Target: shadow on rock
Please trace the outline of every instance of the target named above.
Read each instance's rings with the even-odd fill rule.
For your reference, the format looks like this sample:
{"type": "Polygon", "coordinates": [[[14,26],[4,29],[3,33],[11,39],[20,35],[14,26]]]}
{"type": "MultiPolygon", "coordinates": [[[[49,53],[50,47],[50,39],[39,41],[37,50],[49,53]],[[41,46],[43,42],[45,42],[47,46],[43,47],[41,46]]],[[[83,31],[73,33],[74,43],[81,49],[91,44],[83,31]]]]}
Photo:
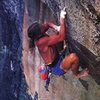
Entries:
{"type": "Polygon", "coordinates": [[[98,61],[98,57],[95,55],[84,46],[75,40],[71,38],[69,41],[69,48],[70,52],[76,52],[79,57],[80,61],[80,64],[84,70],[86,67],[89,69],[89,73],[99,86],[100,84],[100,58],[98,61]]]}

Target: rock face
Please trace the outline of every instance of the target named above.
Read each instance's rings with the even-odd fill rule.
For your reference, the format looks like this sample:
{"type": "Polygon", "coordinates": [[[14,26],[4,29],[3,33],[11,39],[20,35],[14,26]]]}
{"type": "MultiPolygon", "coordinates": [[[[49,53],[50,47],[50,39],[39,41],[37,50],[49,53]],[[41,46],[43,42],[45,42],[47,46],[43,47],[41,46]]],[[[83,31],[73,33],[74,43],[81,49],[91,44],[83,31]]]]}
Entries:
{"type": "Polygon", "coordinates": [[[19,98],[20,93],[20,89],[21,77],[22,74],[21,69],[21,59],[22,53],[21,55],[22,45],[22,26],[23,20],[24,4],[23,0],[1,0],[0,3],[0,99],[3,100],[18,100],[19,98]]]}
{"type": "Polygon", "coordinates": [[[66,7],[67,9],[66,25],[68,29],[68,35],[66,32],[67,37],[66,38],[67,43],[65,44],[68,44],[69,52],[76,52],[80,59],[80,64],[82,68],[88,67],[91,74],[87,77],[79,80],[72,77],[72,75],[70,72],[66,74],[63,76],[53,76],[49,89],[51,91],[47,92],[44,88],[44,86],[45,82],[41,81],[38,76],[37,67],[43,62],[38,52],[37,48],[34,49],[33,54],[33,63],[31,67],[23,67],[25,72],[27,68],[29,69],[29,73],[27,72],[25,73],[26,79],[31,81],[27,81],[29,87],[32,94],[32,96],[36,90],[38,93],[39,99],[44,100],[99,100],[100,96],[100,47],[100,4],[99,0],[29,0],[31,1],[26,0],[27,13],[28,25],[32,24],[32,22],[37,21],[41,22],[41,23],[45,21],[53,21],[57,24],[59,25],[59,16],[60,12],[63,7],[66,7]],[[32,72],[34,73],[32,78],[29,76],[32,76],[32,72]]]}

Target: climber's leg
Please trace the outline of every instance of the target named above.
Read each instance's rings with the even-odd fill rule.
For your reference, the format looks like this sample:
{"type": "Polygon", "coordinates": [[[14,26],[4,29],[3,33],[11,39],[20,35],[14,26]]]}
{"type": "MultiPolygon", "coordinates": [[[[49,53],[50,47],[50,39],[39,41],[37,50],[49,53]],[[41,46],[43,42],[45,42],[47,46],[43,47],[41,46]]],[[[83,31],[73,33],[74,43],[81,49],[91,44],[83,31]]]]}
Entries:
{"type": "Polygon", "coordinates": [[[80,72],[79,71],[79,65],[78,67],[79,60],[78,56],[74,53],[69,54],[71,55],[66,56],[63,60],[61,64],[61,68],[66,72],[70,69],[72,70],[74,76],[78,78],[85,76],[89,75],[88,74],[88,70],[86,69],[80,72]]]}

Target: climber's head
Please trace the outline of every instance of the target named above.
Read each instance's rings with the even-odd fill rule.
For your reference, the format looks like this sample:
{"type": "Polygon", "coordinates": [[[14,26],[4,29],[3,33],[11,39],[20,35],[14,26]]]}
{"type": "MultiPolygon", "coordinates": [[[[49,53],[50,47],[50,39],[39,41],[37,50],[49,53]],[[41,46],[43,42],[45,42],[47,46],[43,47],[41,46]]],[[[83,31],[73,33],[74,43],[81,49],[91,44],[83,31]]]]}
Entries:
{"type": "Polygon", "coordinates": [[[45,35],[45,33],[48,29],[49,28],[45,25],[47,24],[41,24],[37,22],[34,22],[28,29],[28,36],[32,41],[37,40],[41,37],[45,35]]]}
{"type": "Polygon", "coordinates": [[[41,36],[42,36],[41,32],[40,25],[38,22],[34,22],[28,29],[28,36],[32,41],[36,40],[41,36]]]}
{"type": "Polygon", "coordinates": [[[49,28],[48,24],[41,24],[37,22],[34,22],[28,29],[28,37],[30,38],[29,41],[29,47],[30,49],[35,47],[35,46],[34,42],[44,36],[45,36],[46,33],[45,33],[48,29],[49,28]]]}

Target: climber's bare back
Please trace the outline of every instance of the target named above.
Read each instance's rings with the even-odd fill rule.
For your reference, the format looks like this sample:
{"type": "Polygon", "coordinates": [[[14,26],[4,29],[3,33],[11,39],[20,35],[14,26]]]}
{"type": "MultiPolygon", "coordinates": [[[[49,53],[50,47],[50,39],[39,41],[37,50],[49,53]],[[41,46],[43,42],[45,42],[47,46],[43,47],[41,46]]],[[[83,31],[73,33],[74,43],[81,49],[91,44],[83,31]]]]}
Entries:
{"type": "MultiPolygon", "coordinates": [[[[57,56],[58,55],[56,49],[54,45],[53,46],[49,46],[47,42],[48,42],[51,37],[47,36],[44,36],[46,37],[40,38],[37,42],[36,40],[36,44],[43,59],[46,64],[51,64],[57,56]]],[[[55,41],[56,41],[56,40],[55,39],[55,41]]]]}

